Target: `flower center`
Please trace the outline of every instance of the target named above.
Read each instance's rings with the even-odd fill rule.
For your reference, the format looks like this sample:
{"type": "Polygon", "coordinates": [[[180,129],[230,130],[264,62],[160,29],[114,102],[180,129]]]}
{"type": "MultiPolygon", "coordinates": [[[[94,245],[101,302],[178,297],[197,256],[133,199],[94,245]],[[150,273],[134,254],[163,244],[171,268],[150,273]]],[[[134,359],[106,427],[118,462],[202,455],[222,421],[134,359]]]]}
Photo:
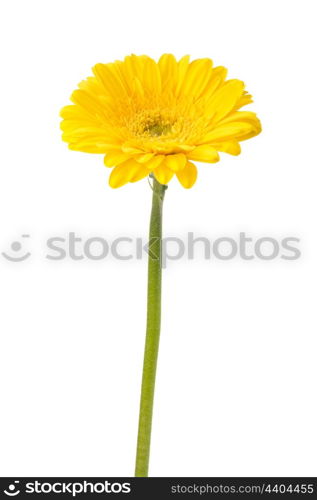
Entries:
{"type": "Polygon", "coordinates": [[[144,132],[149,134],[151,136],[156,137],[168,134],[171,130],[172,127],[170,123],[159,121],[153,120],[155,121],[150,121],[144,125],[144,132]]]}
{"type": "Polygon", "coordinates": [[[170,135],[173,131],[173,127],[176,119],[172,117],[170,113],[163,113],[155,110],[147,111],[142,111],[134,115],[130,123],[130,129],[135,136],[146,138],[162,138],[170,135]]]}

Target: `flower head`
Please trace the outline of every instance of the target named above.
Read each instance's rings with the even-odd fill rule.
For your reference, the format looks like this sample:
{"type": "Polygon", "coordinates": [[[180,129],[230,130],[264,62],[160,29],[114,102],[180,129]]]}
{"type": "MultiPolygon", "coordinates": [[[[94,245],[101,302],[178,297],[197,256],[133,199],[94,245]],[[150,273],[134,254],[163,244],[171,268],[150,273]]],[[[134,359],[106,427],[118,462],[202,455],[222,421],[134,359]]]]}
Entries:
{"type": "Polygon", "coordinates": [[[244,89],[244,83],[236,79],[226,80],[226,70],[223,66],[214,67],[210,59],[198,59],[190,62],[188,55],[177,61],[173,55],[165,54],[156,62],[148,56],[132,55],[110,64],[96,64],[93,69],[94,75],[81,82],[71,97],[73,104],[65,107],[61,110],[63,138],[72,150],[104,154],[106,167],[114,167],[108,181],[113,188],[142,179],[152,173],[161,184],[167,184],[175,174],[185,188],[191,188],[197,179],[197,169],[192,161],[212,163],[219,161],[219,151],[235,155],[240,153],[240,141],[250,138],[260,133],[261,125],[254,112],[240,111],[241,107],[252,102],[252,98],[244,89]]]}

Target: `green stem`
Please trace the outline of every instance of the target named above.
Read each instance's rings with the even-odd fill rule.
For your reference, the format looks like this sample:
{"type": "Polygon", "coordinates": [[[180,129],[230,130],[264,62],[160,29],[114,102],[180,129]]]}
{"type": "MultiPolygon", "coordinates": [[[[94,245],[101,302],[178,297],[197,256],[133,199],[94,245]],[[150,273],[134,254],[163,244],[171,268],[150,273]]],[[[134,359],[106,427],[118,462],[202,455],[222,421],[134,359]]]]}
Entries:
{"type": "Polygon", "coordinates": [[[148,473],[153,407],[156,370],[159,345],[161,314],[161,277],[162,273],[161,260],[162,218],[162,210],[164,195],[167,186],[162,185],[153,177],[153,191],[149,238],[148,279],[147,312],[147,324],[143,368],[139,421],[135,475],[137,477],[147,477],[148,473]]]}

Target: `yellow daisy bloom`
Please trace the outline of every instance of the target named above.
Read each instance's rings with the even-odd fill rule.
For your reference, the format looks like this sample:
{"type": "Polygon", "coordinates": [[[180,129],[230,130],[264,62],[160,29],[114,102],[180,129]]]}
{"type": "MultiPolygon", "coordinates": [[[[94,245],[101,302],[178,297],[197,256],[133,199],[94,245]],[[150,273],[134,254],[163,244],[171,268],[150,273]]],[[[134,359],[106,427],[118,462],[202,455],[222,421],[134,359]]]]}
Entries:
{"type": "Polygon", "coordinates": [[[74,104],[65,107],[61,110],[63,137],[70,149],[84,152],[104,154],[106,167],[114,167],[109,178],[110,187],[117,188],[129,182],[136,182],[152,173],[160,184],[166,184],[176,175],[180,183],[186,188],[192,187],[197,177],[197,169],[193,161],[212,163],[219,161],[219,151],[235,155],[240,153],[240,142],[261,133],[261,125],[255,113],[239,109],[252,102],[252,98],[244,89],[244,83],[236,79],[226,80],[227,71],[223,66],[213,67],[212,61],[207,58],[192,61],[186,56],[177,61],[172,54],[163,54],[158,62],[147,56],[132,55],[110,64],[96,64],[93,69],[94,75],[81,82],[70,98],[74,104]]]}

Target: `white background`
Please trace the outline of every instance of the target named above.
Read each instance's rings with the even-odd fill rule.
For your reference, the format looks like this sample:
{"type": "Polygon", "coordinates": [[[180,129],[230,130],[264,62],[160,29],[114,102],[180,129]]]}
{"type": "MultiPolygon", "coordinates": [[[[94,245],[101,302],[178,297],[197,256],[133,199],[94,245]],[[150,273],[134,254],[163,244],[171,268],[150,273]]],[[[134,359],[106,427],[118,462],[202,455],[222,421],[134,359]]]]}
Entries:
{"type": "Polygon", "coordinates": [[[23,247],[33,253],[25,262],[13,263],[0,256],[1,299],[1,475],[110,476],[133,475],[142,360],[145,329],[146,260],[121,262],[111,259],[55,262],[44,259],[46,238],[74,231],[84,239],[96,235],[111,239],[123,235],[147,237],[151,192],[146,180],[113,191],[108,185],[109,170],[104,168],[102,156],[71,152],[60,139],[58,110],[68,103],[71,92],[97,62],[110,62],[132,52],[157,57],[169,51],[177,56],[208,57],[229,68],[229,77],[243,78],[255,101],[250,108],[258,113],[263,125],[263,134],[242,144],[243,152],[238,158],[224,155],[217,165],[200,164],[197,185],[187,192],[175,180],[169,185],[164,210],[165,235],[184,236],[189,230],[208,237],[235,236],[242,230],[255,238],[270,235],[280,239],[289,235],[301,238],[301,259],[246,262],[238,258],[228,261],[195,259],[170,262],[164,272],[162,330],[157,383],[150,472],[152,476],[189,476],[316,475],[316,346],[316,94],[315,21],[313,1],[193,0],[129,1],[79,0],[55,1],[3,1],[1,16],[1,108],[0,251],[10,253],[10,243],[30,233],[23,247]]]}

